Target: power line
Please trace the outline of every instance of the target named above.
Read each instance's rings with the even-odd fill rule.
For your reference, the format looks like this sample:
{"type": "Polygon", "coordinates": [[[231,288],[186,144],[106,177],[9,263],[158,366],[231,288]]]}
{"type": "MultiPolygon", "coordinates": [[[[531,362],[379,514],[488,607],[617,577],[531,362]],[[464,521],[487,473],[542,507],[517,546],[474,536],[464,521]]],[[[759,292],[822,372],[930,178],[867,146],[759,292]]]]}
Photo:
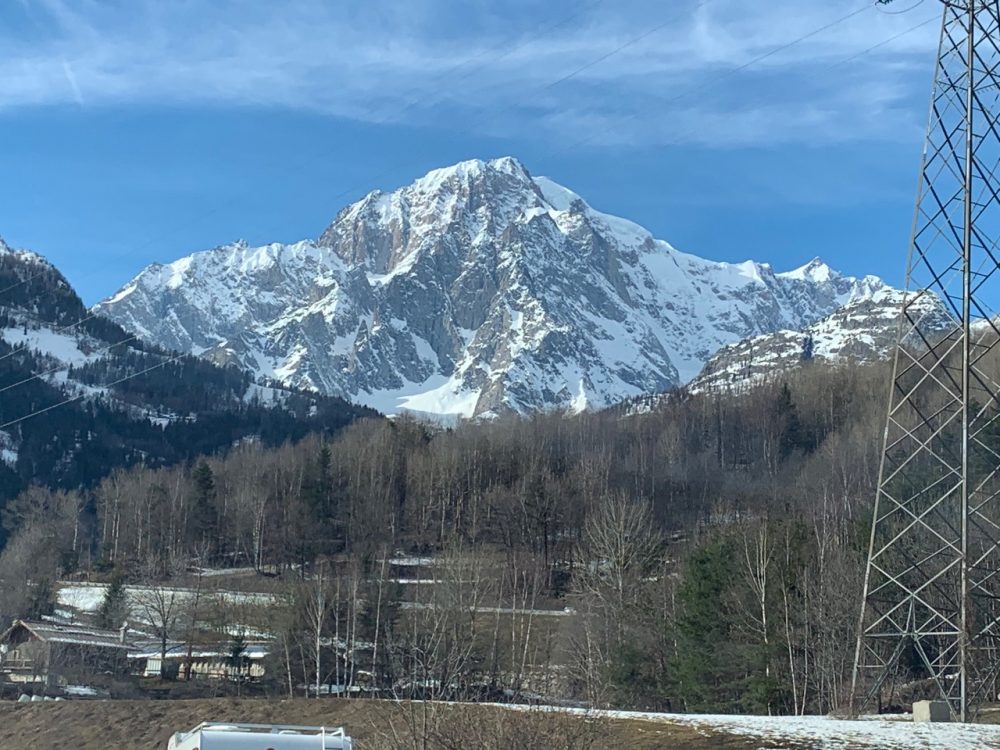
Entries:
{"type": "Polygon", "coordinates": [[[941,17],[937,14],[934,15],[882,41],[850,57],[840,61],[828,67],[830,69],[852,62],[893,42],[933,22],[939,22],[941,17]]]}
{"type": "MultiPolygon", "coordinates": [[[[871,6],[866,5],[820,27],[755,57],[710,79],[709,82],[690,87],[671,97],[660,101],[664,104],[674,103],[694,94],[702,94],[706,89],[719,83],[760,63],[794,47],[859,15],[871,6]]],[[[851,56],[828,66],[823,70],[830,70],[858,59],[938,19],[936,15],[851,56]]],[[[574,149],[591,142],[603,131],[599,131],[561,147],[559,150],[566,151],[574,149]]],[[[619,126],[636,118],[644,112],[637,111],[618,120],[615,124],[619,126]]],[[[697,127],[683,133],[681,137],[697,133],[697,127]]]]}
{"type": "Polygon", "coordinates": [[[878,12],[884,15],[901,15],[910,12],[923,4],[924,0],[918,0],[913,4],[901,10],[892,11],[880,9],[880,6],[887,4],[886,0],[877,0],[875,7],[878,12]]]}
{"type": "MultiPolygon", "coordinates": [[[[734,74],[745,70],[824,32],[829,30],[859,15],[870,8],[871,4],[867,4],[818,28],[756,57],[725,73],[710,82],[715,83],[734,74]]],[[[678,96],[675,100],[694,93],[696,89],[692,89],[678,96]]]]}
{"type": "MultiPolygon", "coordinates": [[[[90,320],[100,317],[98,313],[91,312],[85,317],[71,324],[58,328],[52,329],[54,334],[60,334],[72,330],[90,320]]],[[[19,352],[15,349],[5,354],[0,356],[0,362],[1,362],[15,355],[19,352]]]]}
{"type": "MultiPolygon", "coordinates": [[[[39,409],[19,418],[0,424],[0,431],[24,422],[32,418],[86,398],[86,394],[79,394],[55,404],[39,409]]],[[[141,371],[125,376],[101,386],[102,389],[108,389],[185,358],[191,357],[191,354],[178,354],[157,364],[146,368],[141,371]]]]}
{"type": "MultiPolygon", "coordinates": [[[[73,365],[70,363],[61,365],[39,373],[9,385],[0,388],[0,393],[3,393],[28,383],[62,371],[71,369],[73,365]]],[[[133,335],[128,338],[98,349],[93,352],[91,356],[99,355],[107,352],[116,347],[138,340],[138,335],[133,335]]],[[[4,357],[19,353],[20,350],[16,350],[4,357]]]]}
{"type": "MultiPolygon", "coordinates": [[[[630,39],[607,53],[577,68],[570,73],[543,87],[543,91],[554,87],[573,78],[589,69],[594,67],[662,30],[676,21],[676,16],[671,18],[651,28],[639,35],[630,39]]],[[[712,0],[702,0],[692,10],[697,10],[708,4],[712,0]]],[[[500,109],[500,113],[507,111],[510,107],[500,109]]],[[[490,117],[495,117],[497,113],[492,113],[490,117]]]]}

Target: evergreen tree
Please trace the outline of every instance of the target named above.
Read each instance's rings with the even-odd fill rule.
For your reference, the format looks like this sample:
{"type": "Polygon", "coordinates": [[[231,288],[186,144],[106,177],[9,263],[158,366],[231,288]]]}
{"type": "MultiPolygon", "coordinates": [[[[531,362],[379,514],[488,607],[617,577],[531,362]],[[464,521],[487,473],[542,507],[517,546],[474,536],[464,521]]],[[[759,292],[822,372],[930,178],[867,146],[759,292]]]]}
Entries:
{"type": "Polygon", "coordinates": [[[795,449],[806,448],[805,431],[803,427],[789,386],[787,382],[782,384],[779,394],[772,407],[772,417],[778,426],[779,434],[779,446],[782,458],[787,458],[795,449]]]}
{"type": "Polygon", "coordinates": [[[673,668],[677,692],[690,712],[737,711],[745,688],[746,654],[733,639],[733,616],[729,609],[728,600],[731,584],[736,575],[734,560],[735,551],[729,540],[717,540],[695,552],[690,559],[677,595],[678,612],[676,623],[677,656],[673,668]]]}
{"type": "Polygon", "coordinates": [[[311,523],[303,535],[301,541],[302,545],[301,556],[305,559],[313,558],[320,554],[336,552],[335,543],[340,535],[340,530],[334,491],[333,466],[333,453],[328,443],[323,443],[315,460],[309,462],[309,469],[302,486],[301,495],[311,523]]]}
{"type": "Polygon", "coordinates": [[[194,488],[193,506],[191,520],[194,526],[195,535],[203,540],[211,539],[221,530],[217,528],[216,497],[216,487],[213,471],[206,461],[202,460],[198,464],[192,475],[192,481],[194,488]]]}
{"type": "Polygon", "coordinates": [[[240,630],[238,630],[232,634],[229,646],[229,651],[228,662],[231,670],[232,678],[238,686],[242,684],[248,675],[244,674],[248,660],[246,656],[246,642],[244,633],[240,630]]]}
{"type": "Polygon", "coordinates": [[[107,629],[113,629],[120,628],[127,619],[129,612],[124,576],[121,571],[115,571],[110,582],[98,611],[97,619],[99,627],[107,629]]]}

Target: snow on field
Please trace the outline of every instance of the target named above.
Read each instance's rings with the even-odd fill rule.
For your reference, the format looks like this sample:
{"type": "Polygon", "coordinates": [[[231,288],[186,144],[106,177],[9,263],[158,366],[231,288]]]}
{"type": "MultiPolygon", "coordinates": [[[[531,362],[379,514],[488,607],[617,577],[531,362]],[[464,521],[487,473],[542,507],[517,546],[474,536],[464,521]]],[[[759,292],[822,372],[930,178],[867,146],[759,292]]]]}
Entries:
{"type": "Polygon", "coordinates": [[[65,585],[58,588],[58,604],[78,611],[91,613],[97,612],[105,596],[106,587],[102,585],[65,585]]]}
{"type": "Polygon", "coordinates": [[[436,585],[444,583],[444,581],[437,579],[417,579],[397,578],[395,579],[389,579],[388,583],[403,585],[436,585]]]}
{"type": "Polygon", "coordinates": [[[824,717],[694,716],[673,716],[662,720],[694,727],[768,740],[790,741],[818,748],[878,748],[888,750],[920,749],[979,750],[986,748],[1000,748],[1000,726],[988,725],[938,724],[915,723],[905,720],[870,719],[864,720],[833,719],[824,717]]]}
{"type": "Polygon", "coordinates": [[[199,568],[193,571],[204,577],[241,577],[243,576],[250,577],[258,575],[258,570],[253,567],[243,567],[239,568],[199,568]]]}
{"type": "MultiPolygon", "coordinates": [[[[542,709],[602,718],[645,721],[685,726],[709,733],[746,737],[771,743],[789,743],[796,748],[814,748],[818,750],[857,750],[866,749],[893,750],[975,750],[1000,749],[1000,725],[944,723],[913,723],[908,717],[888,718],[866,717],[859,720],[837,719],[820,716],[782,717],[723,715],[670,714],[620,711],[592,711],[585,709],[542,709]]],[[[525,706],[507,706],[514,710],[532,711],[540,708],[525,706]]]]}
{"type": "MultiPolygon", "coordinates": [[[[57,599],[59,605],[70,608],[79,612],[96,613],[103,601],[108,584],[64,583],[59,585],[57,599]]],[[[204,591],[201,596],[220,598],[228,604],[268,605],[274,602],[273,594],[231,591],[204,591]]],[[[134,617],[141,613],[137,612],[144,597],[148,597],[155,589],[139,586],[127,586],[126,590],[134,617]]],[[[192,598],[197,594],[193,589],[163,587],[162,591],[175,594],[179,601],[192,598]]]]}
{"type": "MultiPolygon", "coordinates": [[[[560,610],[548,609],[522,609],[506,607],[482,606],[475,606],[474,612],[484,614],[494,614],[539,617],[565,617],[575,614],[575,610],[569,607],[560,610]]],[[[433,610],[438,606],[431,602],[419,602],[405,601],[400,603],[400,608],[407,610],[433,610]]]]}

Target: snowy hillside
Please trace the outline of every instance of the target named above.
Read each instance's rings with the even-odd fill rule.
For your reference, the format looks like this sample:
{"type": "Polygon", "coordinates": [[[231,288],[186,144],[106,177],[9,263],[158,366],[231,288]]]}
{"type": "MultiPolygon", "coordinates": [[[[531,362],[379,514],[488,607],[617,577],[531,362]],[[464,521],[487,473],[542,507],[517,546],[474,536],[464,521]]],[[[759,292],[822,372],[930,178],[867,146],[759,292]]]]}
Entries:
{"type": "Polygon", "coordinates": [[[252,375],[233,368],[220,368],[188,355],[177,354],[144,343],[112,322],[89,313],[69,283],[56,268],[34,253],[13,249],[0,239],[0,284],[5,302],[0,307],[0,500],[14,495],[29,483],[73,488],[90,486],[114,468],[139,463],[153,466],[167,464],[226,447],[239,440],[252,439],[281,442],[313,430],[336,428],[371,413],[337,400],[256,383],[252,375]]]}
{"type": "MultiPolygon", "coordinates": [[[[689,385],[692,391],[753,385],[809,361],[842,362],[871,362],[889,358],[895,345],[900,311],[904,297],[903,291],[885,288],[868,297],[855,300],[813,324],[798,330],[783,330],[750,338],[722,348],[709,359],[701,373],[689,385]]],[[[925,296],[918,299],[911,309],[922,320],[920,328],[930,339],[954,327],[953,320],[937,297],[925,296]]]]}
{"type": "Polygon", "coordinates": [[[150,267],[95,309],[154,343],[240,366],[286,384],[341,396],[393,413],[403,410],[467,417],[546,408],[585,409],[668,388],[694,378],[716,350],[750,336],[808,326],[848,303],[869,298],[886,287],[879,279],[843,277],[818,260],[786,274],[752,261],[736,264],[713,262],[680,252],[634,223],[596,211],[573,192],[545,178],[535,178],[514,158],[469,161],[433,172],[392,193],[374,192],[342,210],[318,240],[253,248],[241,242],[150,267]]]}

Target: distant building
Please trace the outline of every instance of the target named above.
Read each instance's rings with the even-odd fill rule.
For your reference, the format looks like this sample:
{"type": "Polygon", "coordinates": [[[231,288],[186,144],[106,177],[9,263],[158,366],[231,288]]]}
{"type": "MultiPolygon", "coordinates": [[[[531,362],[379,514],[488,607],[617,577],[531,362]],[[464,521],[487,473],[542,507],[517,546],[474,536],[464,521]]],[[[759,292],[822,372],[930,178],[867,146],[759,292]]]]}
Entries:
{"type": "Polygon", "coordinates": [[[129,648],[126,626],[119,631],[113,631],[77,625],[37,621],[17,620],[0,637],[0,676],[12,682],[27,683],[40,683],[51,686],[61,685],[97,674],[126,674],[128,669],[127,656],[129,648]]]}
{"type": "MultiPolygon", "coordinates": [[[[238,661],[234,661],[230,652],[215,647],[193,646],[190,654],[187,644],[169,644],[166,654],[166,665],[165,674],[185,678],[189,657],[191,677],[236,681],[255,681],[265,675],[264,659],[268,656],[267,647],[259,644],[250,644],[245,647],[238,661]]],[[[151,643],[138,646],[128,653],[132,674],[144,677],[160,677],[163,661],[160,645],[151,643]]]]}

